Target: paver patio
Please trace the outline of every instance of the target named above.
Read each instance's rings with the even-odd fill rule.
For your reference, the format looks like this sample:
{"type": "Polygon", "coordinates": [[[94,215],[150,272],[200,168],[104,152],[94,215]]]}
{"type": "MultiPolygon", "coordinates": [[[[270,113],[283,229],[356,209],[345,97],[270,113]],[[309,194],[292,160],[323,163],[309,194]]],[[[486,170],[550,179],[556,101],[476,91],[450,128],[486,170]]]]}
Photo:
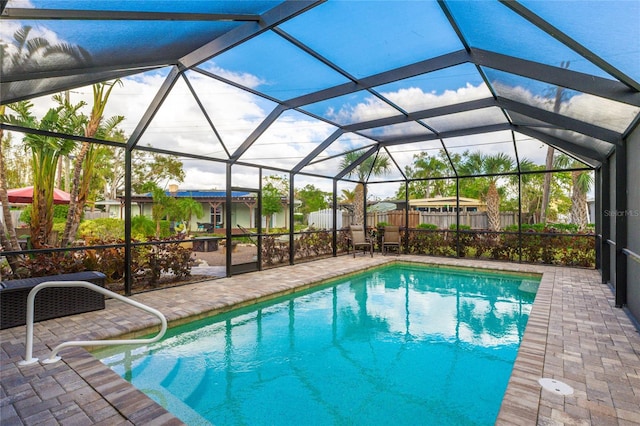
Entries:
{"type": "MultiPolygon", "coordinates": [[[[418,256],[383,257],[378,254],[372,258],[345,256],[134,295],[133,299],[160,310],[175,325],[271,297],[304,289],[319,281],[398,260],[510,271],[541,273],[543,277],[529,320],[498,419],[497,424],[542,425],[640,425],[640,336],[638,328],[622,309],[615,308],[611,291],[595,270],[418,256]],[[573,395],[563,396],[542,389],[538,382],[541,377],[553,378],[572,386],[573,395]]],[[[25,355],[25,326],[0,331],[1,360],[0,417],[3,425],[60,424],[64,425],[117,424],[173,425],[181,422],[90,355],[86,350],[79,348],[62,350],[63,361],[53,364],[18,365],[25,355]]],[[[141,336],[158,328],[156,318],[116,300],[107,300],[106,310],[41,322],[35,325],[34,356],[45,359],[49,349],[66,340],[112,338],[118,336],[141,336]]]]}

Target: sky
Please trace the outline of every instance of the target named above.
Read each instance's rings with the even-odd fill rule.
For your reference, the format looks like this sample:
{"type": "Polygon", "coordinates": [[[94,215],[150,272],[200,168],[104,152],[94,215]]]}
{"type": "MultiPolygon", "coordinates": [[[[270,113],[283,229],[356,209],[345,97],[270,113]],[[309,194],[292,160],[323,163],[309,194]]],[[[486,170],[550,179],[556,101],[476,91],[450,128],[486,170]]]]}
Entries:
{"type": "MultiPolygon", "coordinates": [[[[279,27],[357,78],[464,48],[436,2],[395,2],[391,9],[382,1],[328,1],[279,27]]],[[[219,139],[232,154],[275,107],[276,103],[190,70],[185,74],[215,126],[216,136],[182,78],[178,81],[138,144],[223,159],[228,157],[219,139]]],[[[267,32],[236,48],[228,51],[201,65],[202,69],[281,101],[347,82],[346,77],[315,60],[274,32],[267,32]]],[[[606,73],[496,2],[446,3],[460,24],[461,31],[472,45],[557,66],[560,59],[570,61],[570,69],[610,78],[606,73]]],[[[581,38],[586,46],[600,52],[634,76],[640,75],[628,61],[638,57],[639,43],[617,43],[615,38],[640,41],[640,33],[633,16],[640,13],[639,1],[583,2],[524,2],[527,6],[562,29],[581,38]],[[572,12],[571,19],[557,19],[558,13],[572,12]],[[582,24],[587,21],[594,24],[592,33],[582,24]],[[606,31],[611,40],[599,36],[606,31]]],[[[473,64],[464,64],[373,88],[409,113],[436,107],[492,97],[491,92],[473,64]]],[[[289,110],[281,115],[243,157],[247,161],[290,169],[336,130],[334,126],[297,111],[289,110]]],[[[207,31],[206,27],[141,26],[139,32],[127,32],[127,25],[109,27],[111,32],[87,32],[83,22],[35,21],[34,34],[46,37],[52,43],[87,43],[96,58],[109,50],[100,43],[129,39],[126,52],[135,52],[138,44],[157,38],[162,46],[191,31],[196,35],[207,31]]],[[[122,128],[130,135],[168,73],[166,69],[123,78],[123,85],[114,89],[104,116],[125,115],[122,128]]],[[[302,107],[303,111],[344,124],[398,115],[396,111],[365,90],[302,107]]],[[[567,90],[560,111],[585,122],[594,122],[621,133],[639,109],[567,90]]],[[[554,86],[490,69],[483,69],[498,95],[549,110],[554,86]]],[[[507,117],[496,107],[427,119],[423,122],[439,131],[505,122],[507,117]]],[[[222,188],[225,183],[224,166],[207,161],[184,158],[187,180],[179,185],[184,189],[222,188]]],[[[490,134],[443,141],[454,152],[479,149],[488,154],[503,152],[516,159],[510,131],[490,134]]],[[[410,164],[413,155],[423,150],[436,154],[440,143],[433,141],[389,148],[401,169],[410,164]]],[[[518,156],[543,165],[546,145],[516,133],[518,156]]],[[[431,133],[428,129],[412,123],[367,130],[378,138],[431,133]]],[[[353,149],[370,145],[371,141],[356,135],[343,135],[320,156],[325,158],[353,149]]],[[[269,2],[192,2],[190,11],[203,7],[242,8],[252,3],[262,7],[269,2]]],[[[306,171],[335,175],[341,159],[337,158],[307,166],[306,171]]],[[[35,4],[72,9],[76,1],[44,2],[11,0],[9,7],[30,7],[35,4]]],[[[244,168],[234,175],[233,186],[256,187],[255,174],[244,168]]],[[[399,183],[371,186],[371,196],[385,199],[397,191],[399,183]]],[[[331,191],[331,180],[298,176],[296,188],[309,183],[331,191]]],[[[71,89],[71,99],[91,101],[91,87],[71,89]]],[[[7,41],[18,27],[11,21],[3,21],[0,36],[7,41]]],[[[50,95],[34,101],[41,116],[51,105],[50,95]]],[[[118,2],[119,7],[136,4],[153,5],[160,10],[175,3],[158,1],[152,3],[118,2]]],[[[400,178],[398,169],[386,178],[400,178]]],[[[88,2],[76,2],[86,8],[88,2]]]]}

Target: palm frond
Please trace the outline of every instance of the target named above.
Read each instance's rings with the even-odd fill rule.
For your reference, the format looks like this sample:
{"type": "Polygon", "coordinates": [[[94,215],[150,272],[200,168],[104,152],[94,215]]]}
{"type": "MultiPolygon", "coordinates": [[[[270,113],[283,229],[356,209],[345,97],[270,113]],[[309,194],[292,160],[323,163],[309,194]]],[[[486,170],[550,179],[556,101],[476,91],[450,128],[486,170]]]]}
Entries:
{"type": "Polygon", "coordinates": [[[20,50],[22,50],[29,36],[30,31],[32,30],[32,26],[24,26],[15,31],[13,35],[14,39],[16,42],[16,47],[20,50]]]}
{"type": "Polygon", "coordinates": [[[50,45],[46,50],[42,56],[47,57],[53,55],[60,54],[65,56],[73,60],[76,64],[83,65],[89,64],[92,61],[91,56],[88,51],[80,47],[76,46],[66,43],[55,45],[50,45]]]}

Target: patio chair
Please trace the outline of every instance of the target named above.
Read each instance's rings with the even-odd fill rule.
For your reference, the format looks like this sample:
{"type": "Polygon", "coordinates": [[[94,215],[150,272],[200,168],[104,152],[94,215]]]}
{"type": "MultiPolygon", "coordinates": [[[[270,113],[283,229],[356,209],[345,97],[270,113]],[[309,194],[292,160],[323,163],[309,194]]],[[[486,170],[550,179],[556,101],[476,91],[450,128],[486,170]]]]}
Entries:
{"type": "MultiPolygon", "coordinates": [[[[373,242],[367,239],[363,226],[364,225],[351,225],[350,228],[351,240],[351,244],[354,251],[353,255],[355,259],[357,249],[361,248],[370,252],[371,257],[373,257],[373,242]]],[[[365,252],[363,250],[363,255],[365,252]]]]}
{"type": "Polygon", "coordinates": [[[400,244],[401,246],[399,226],[390,225],[384,227],[384,233],[382,239],[382,254],[385,255],[389,247],[395,247],[397,255],[401,254],[400,253],[400,244]]]}

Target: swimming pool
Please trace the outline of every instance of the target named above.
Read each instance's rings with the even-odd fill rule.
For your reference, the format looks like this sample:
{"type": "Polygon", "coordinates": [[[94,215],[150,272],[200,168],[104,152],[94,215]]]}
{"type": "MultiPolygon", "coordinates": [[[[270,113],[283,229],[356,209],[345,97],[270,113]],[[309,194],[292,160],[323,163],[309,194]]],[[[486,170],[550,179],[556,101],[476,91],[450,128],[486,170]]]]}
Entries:
{"type": "Polygon", "coordinates": [[[239,424],[494,424],[526,324],[539,279],[526,276],[398,264],[358,274],[285,299],[281,298],[172,329],[162,341],[150,347],[109,349],[94,353],[102,361],[188,424],[234,425],[239,424]]]}

